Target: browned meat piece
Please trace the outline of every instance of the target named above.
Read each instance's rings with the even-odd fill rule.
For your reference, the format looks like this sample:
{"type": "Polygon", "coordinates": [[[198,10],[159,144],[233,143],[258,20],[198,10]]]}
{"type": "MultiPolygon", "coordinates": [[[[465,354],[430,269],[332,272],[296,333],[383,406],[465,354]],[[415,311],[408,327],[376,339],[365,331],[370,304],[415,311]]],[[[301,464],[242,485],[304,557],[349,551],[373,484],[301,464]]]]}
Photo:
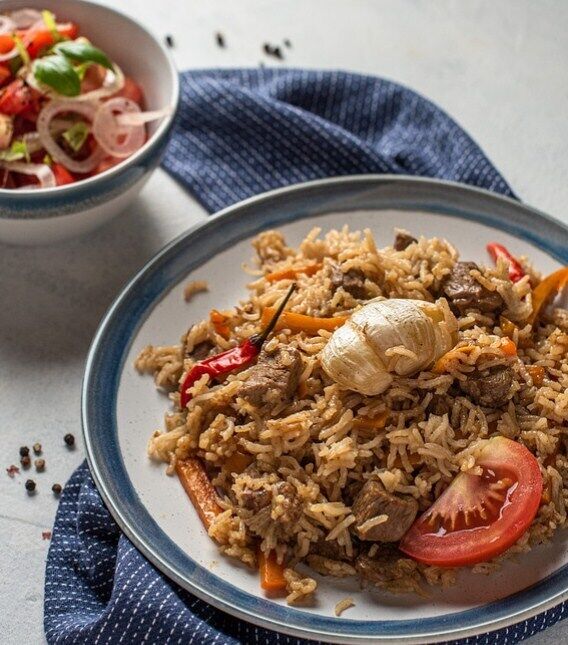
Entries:
{"type": "Polygon", "coordinates": [[[324,538],[322,538],[316,542],[311,543],[309,553],[326,559],[335,560],[347,560],[348,557],[344,548],[335,541],[329,541],[324,538]]]}
{"type": "Polygon", "coordinates": [[[354,268],[350,269],[346,272],[343,272],[338,264],[334,263],[331,266],[331,280],[334,290],[342,288],[356,299],[363,299],[367,297],[367,294],[365,286],[365,275],[361,270],[354,268]]]}
{"type": "Polygon", "coordinates": [[[393,581],[412,572],[411,570],[415,568],[416,563],[407,559],[395,548],[385,544],[386,549],[382,546],[377,555],[371,557],[367,554],[362,554],[358,556],[355,562],[355,567],[362,580],[365,580],[377,585],[382,586],[390,581],[393,581]],[[407,572],[405,567],[400,567],[401,561],[405,561],[410,565],[407,572]]]}
{"type": "Polygon", "coordinates": [[[248,510],[258,513],[261,509],[267,506],[271,503],[272,493],[269,489],[263,488],[257,490],[249,488],[243,490],[241,497],[241,505],[248,510]]]}
{"type": "Polygon", "coordinates": [[[186,344],[184,348],[184,354],[186,358],[190,358],[195,361],[200,361],[207,357],[215,345],[208,340],[199,343],[194,346],[190,352],[186,344]]]}
{"type": "Polygon", "coordinates": [[[506,404],[509,398],[510,389],[513,381],[513,374],[512,369],[508,366],[496,366],[486,370],[477,370],[467,375],[467,380],[460,382],[460,386],[463,392],[469,396],[475,403],[482,406],[494,408],[501,407],[506,404]]]}
{"type": "Polygon", "coordinates": [[[396,495],[387,492],[381,483],[375,480],[368,480],[361,489],[355,498],[352,509],[357,521],[353,524],[355,533],[361,540],[385,542],[394,542],[400,540],[413,523],[418,511],[418,502],[410,496],[396,495]],[[380,515],[388,515],[388,520],[366,529],[364,523],[380,515]]]}
{"type": "Polygon", "coordinates": [[[396,251],[402,251],[412,244],[417,242],[417,239],[404,231],[397,232],[393,246],[396,251]]]}
{"type": "Polygon", "coordinates": [[[459,314],[463,314],[470,309],[477,309],[485,313],[495,312],[502,309],[504,305],[502,297],[496,292],[490,291],[478,282],[470,275],[470,271],[480,269],[474,262],[457,262],[443,282],[442,287],[444,295],[448,298],[451,308],[459,314]]]}
{"type": "Polygon", "coordinates": [[[251,370],[250,376],[240,389],[239,395],[254,406],[260,406],[266,401],[287,400],[292,396],[297,387],[302,367],[302,359],[299,351],[292,347],[279,347],[276,351],[269,353],[262,350],[257,363],[251,370]]]}
{"type": "Polygon", "coordinates": [[[437,415],[438,416],[442,416],[445,414],[449,414],[451,408],[449,403],[445,397],[440,395],[434,394],[431,400],[426,409],[428,413],[437,415]]]}

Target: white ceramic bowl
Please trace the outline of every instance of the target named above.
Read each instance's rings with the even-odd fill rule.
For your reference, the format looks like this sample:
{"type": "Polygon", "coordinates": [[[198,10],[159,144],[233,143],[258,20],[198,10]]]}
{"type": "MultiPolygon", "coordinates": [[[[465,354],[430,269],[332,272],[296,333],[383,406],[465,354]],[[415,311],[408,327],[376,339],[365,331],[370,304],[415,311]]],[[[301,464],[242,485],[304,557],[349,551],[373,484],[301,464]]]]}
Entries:
{"type": "MultiPolygon", "coordinates": [[[[150,124],[148,140],[142,148],[118,165],[96,176],[67,186],[45,189],[14,190],[0,189],[0,240],[7,243],[31,245],[52,243],[91,231],[120,213],[135,198],[158,164],[165,148],[179,99],[179,81],[177,72],[169,55],[158,39],[134,20],[112,9],[83,0],[42,0],[38,8],[52,10],[60,20],[77,22],[81,31],[121,66],[125,73],[133,78],[143,88],[147,109],[158,109],[170,105],[175,111],[157,124],[150,124]]],[[[3,0],[0,4],[1,12],[35,5],[31,0],[3,0]]]]}

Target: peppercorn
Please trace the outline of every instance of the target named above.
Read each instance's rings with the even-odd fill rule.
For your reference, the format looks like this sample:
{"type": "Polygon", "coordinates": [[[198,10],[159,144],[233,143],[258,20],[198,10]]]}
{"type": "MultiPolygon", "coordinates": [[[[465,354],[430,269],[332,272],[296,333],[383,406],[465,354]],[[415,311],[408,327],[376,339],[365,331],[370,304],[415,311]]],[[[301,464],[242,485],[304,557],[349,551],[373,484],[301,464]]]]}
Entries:
{"type": "Polygon", "coordinates": [[[69,433],[64,436],[64,442],[65,442],[67,446],[71,447],[74,445],[75,441],[74,435],[70,433],[69,433]]]}
{"type": "Polygon", "coordinates": [[[29,468],[31,463],[31,459],[29,455],[25,455],[21,457],[20,462],[23,468],[29,468]]]}
{"type": "Polygon", "coordinates": [[[34,480],[28,479],[25,483],[25,487],[28,493],[32,493],[34,492],[36,488],[36,484],[34,480]]]}
{"type": "Polygon", "coordinates": [[[42,450],[42,447],[40,443],[35,443],[33,446],[33,452],[37,455],[41,454],[42,450]]]}
{"type": "Polygon", "coordinates": [[[284,39],[284,44],[287,48],[291,48],[291,41],[288,39],[284,39]]]}
{"type": "Polygon", "coordinates": [[[40,458],[41,459],[36,459],[34,463],[36,470],[41,472],[42,471],[45,469],[45,460],[40,458]]]}
{"type": "Polygon", "coordinates": [[[168,34],[165,36],[165,40],[166,44],[169,48],[173,48],[174,46],[174,40],[172,36],[173,35],[168,34]]]}
{"type": "Polygon", "coordinates": [[[23,457],[29,455],[29,448],[26,446],[22,446],[21,448],[20,446],[19,453],[22,458],[23,457]]]}
{"type": "Polygon", "coordinates": [[[60,484],[56,483],[55,482],[52,486],[52,491],[56,496],[60,495],[62,491],[62,487],[60,484]]]}
{"type": "Polygon", "coordinates": [[[225,39],[222,33],[218,32],[215,35],[217,45],[221,48],[224,48],[226,44],[225,39]]]}

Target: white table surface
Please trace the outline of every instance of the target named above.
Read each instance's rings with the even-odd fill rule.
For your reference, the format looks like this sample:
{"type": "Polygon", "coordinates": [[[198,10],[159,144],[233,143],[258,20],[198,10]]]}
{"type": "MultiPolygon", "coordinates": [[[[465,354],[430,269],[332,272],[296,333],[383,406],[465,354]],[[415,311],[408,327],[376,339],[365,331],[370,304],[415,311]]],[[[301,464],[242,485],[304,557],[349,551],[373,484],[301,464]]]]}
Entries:
{"type": "MultiPolygon", "coordinates": [[[[176,44],[174,55],[180,67],[255,66],[261,62],[275,64],[261,52],[262,43],[291,39],[293,48],[285,51],[287,65],[320,68],[340,68],[385,76],[422,92],[452,114],[479,143],[524,201],[568,222],[565,205],[568,201],[568,125],[566,104],[568,99],[568,3],[563,1],[499,0],[287,0],[242,0],[233,3],[220,0],[162,0],[158,11],[156,0],[106,0],[110,4],[133,14],[161,36],[172,33],[176,44]],[[216,30],[224,33],[228,47],[220,50],[213,41],[216,30]]],[[[0,643],[43,643],[42,616],[44,566],[49,542],[42,540],[42,530],[51,529],[57,505],[50,491],[52,482],[65,482],[84,456],[80,435],[80,383],[89,342],[104,312],[125,281],[168,241],[204,217],[204,210],[161,170],[156,172],[138,200],[117,220],[86,239],[47,248],[24,249],[0,245],[0,531],[0,643]],[[11,463],[18,464],[18,447],[41,441],[48,470],[35,476],[39,492],[30,499],[23,490],[24,474],[10,480],[3,469],[11,463]],[[66,450],[62,437],[69,431],[77,437],[77,450],[66,450]]],[[[534,645],[568,641],[568,624],[561,624],[530,640],[534,645]]]]}

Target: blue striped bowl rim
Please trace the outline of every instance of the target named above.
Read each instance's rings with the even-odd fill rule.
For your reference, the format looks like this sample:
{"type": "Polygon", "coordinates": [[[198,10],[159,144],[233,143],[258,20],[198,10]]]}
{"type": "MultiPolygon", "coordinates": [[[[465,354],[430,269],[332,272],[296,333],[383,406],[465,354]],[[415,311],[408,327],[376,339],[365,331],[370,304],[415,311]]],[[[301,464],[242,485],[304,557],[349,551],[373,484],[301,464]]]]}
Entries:
{"type": "Polygon", "coordinates": [[[510,199],[455,183],[411,177],[364,175],[313,181],[268,192],[231,206],[185,232],[159,252],[128,284],[108,311],[95,336],[87,360],[82,393],[82,422],[89,466],[99,490],[113,516],[126,535],[153,564],[182,587],[219,608],[258,625],[293,635],[344,643],[436,641],[471,636],[507,627],[552,607],[568,597],[568,564],[535,585],[501,600],[463,611],[421,619],[363,621],[316,615],[279,604],[243,591],[200,566],[162,531],[143,505],[129,478],[119,449],[116,416],[117,391],[126,356],[140,326],[167,292],[196,268],[221,251],[266,229],[332,212],[360,210],[374,210],[378,219],[384,209],[419,210],[475,221],[526,240],[564,264],[568,264],[568,227],[542,213],[510,199]]]}

